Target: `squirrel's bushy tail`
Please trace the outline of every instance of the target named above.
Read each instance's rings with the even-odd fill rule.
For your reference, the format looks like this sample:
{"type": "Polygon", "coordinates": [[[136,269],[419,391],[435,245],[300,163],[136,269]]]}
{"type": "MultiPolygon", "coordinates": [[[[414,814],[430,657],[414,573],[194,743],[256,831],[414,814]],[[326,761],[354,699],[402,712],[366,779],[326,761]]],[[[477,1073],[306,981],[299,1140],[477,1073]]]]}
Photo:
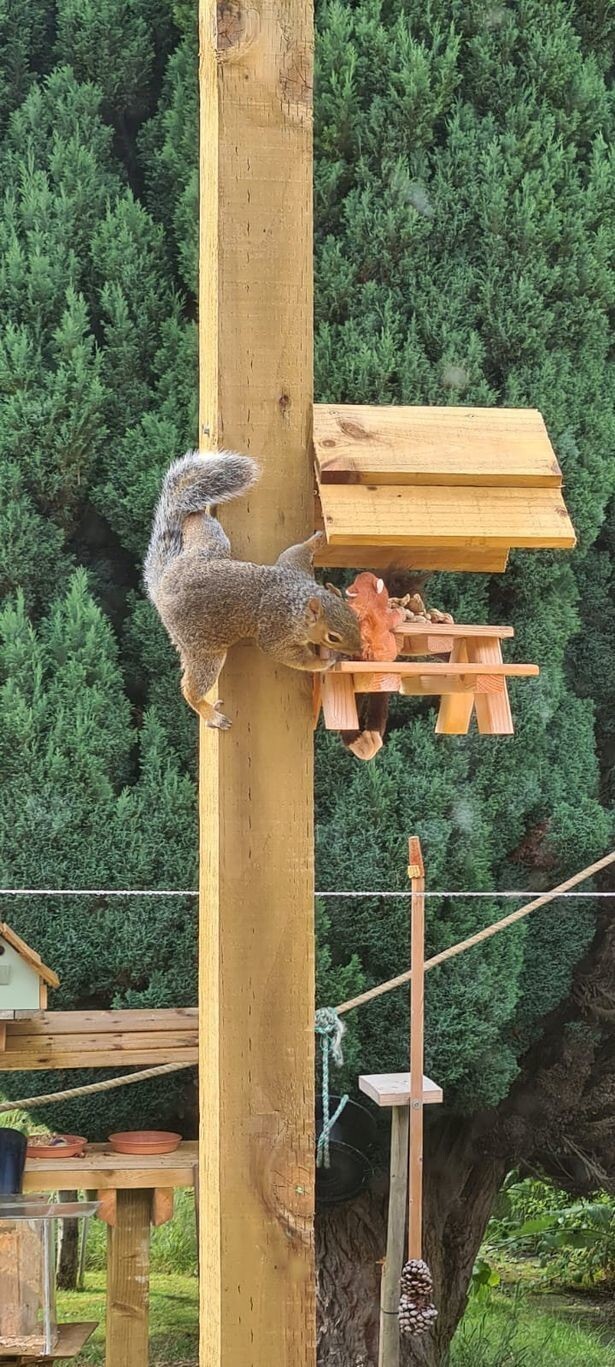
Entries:
{"type": "Polygon", "coordinates": [[[154,520],[150,542],[144,565],[144,579],[148,595],[154,600],[159,582],[166,568],[182,551],[182,529],[185,518],[191,514],[207,512],[209,506],[230,500],[247,491],[259,477],[259,467],[250,457],[232,452],[204,453],[192,450],[171,465],[165,476],[154,520]]]}

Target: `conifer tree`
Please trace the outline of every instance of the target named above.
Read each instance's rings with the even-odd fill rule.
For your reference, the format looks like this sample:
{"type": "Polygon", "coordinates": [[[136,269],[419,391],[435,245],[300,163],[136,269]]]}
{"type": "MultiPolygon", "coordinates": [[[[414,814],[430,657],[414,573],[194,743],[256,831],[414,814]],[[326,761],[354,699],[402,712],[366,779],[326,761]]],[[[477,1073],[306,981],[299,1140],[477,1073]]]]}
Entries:
{"type": "MultiPolygon", "coordinates": [[[[407,834],[421,834],[432,889],[545,887],[603,851],[612,836],[613,714],[613,419],[608,366],[612,244],[612,97],[608,82],[614,30],[611,8],[584,0],[518,0],[319,0],[317,11],[316,160],[316,382],[320,401],[535,406],[543,412],[562,467],[580,546],[573,556],[516,553],[504,576],[432,576],[427,595],[463,620],[512,622],[517,656],[541,664],[540,681],[513,685],[514,739],[436,738],[430,704],[396,701],[388,744],[372,766],[360,766],[327,734],[317,739],[317,877],[320,889],[403,888],[407,834]]],[[[0,765],[0,872],[5,885],[194,887],[196,854],[195,723],[178,695],[176,659],[141,590],[140,566],[161,471],[196,438],[197,99],[195,10],[186,0],[154,5],[151,0],[33,0],[0,6],[0,586],[0,765]]],[[[446,1346],[462,1310],[471,1261],[502,1172],[519,1159],[540,1163],[581,1191],[597,1165],[615,1171],[611,1121],[599,1062],[613,1052],[609,1021],[595,1006],[612,972],[612,945],[592,903],[567,901],[428,977],[427,1064],[446,1092],[447,1110],[428,1119],[426,1229],[441,1302],[437,1336],[413,1359],[429,1367],[446,1346]]],[[[57,1005],[176,1005],[195,1000],[194,905],[188,899],[132,903],[14,900],[0,909],[61,973],[57,1005]]],[[[407,906],[376,899],[328,901],[319,911],[319,1002],[327,1005],[395,971],[407,955],[407,906]]],[[[408,1043],[404,993],[359,1011],[349,1025],[346,1084],[362,1069],[403,1067],[408,1043]]],[[[322,1298],[322,1361],[368,1359],[378,1309],[375,1258],[359,1305],[322,1298]]],[[[428,902],[428,944],[434,951],[496,917],[501,902],[440,899],[428,902]]],[[[194,1121],[192,1082],[154,1093],[131,1088],[113,1098],[116,1125],[184,1112],[186,1132],[194,1121]]],[[[382,1229],[378,1194],[321,1220],[325,1244],[361,1252],[382,1229]]],[[[95,1136],[108,1131],[105,1111],[82,1103],[48,1118],[95,1136]]]]}

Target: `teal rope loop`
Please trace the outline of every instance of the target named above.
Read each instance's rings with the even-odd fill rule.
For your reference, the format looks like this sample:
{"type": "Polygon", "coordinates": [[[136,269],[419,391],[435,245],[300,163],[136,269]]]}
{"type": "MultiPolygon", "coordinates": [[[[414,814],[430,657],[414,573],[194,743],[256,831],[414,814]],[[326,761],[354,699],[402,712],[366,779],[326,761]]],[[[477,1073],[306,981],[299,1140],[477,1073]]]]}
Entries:
{"type": "Polygon", "coordinates": [[[330,1133],[343,1111],[349,1099],[347,1093],[342,1097],[333,1115],[330,1114],[329,1074],[330,1057],[338,1067],[343,1064],[343,1054],[341,1044],[345,1026],[333,1008],[321,1008],[316,1012],[315,1029],[321,1039],[322,1073],[322,1128],[317,1144],[316,1167],[330,1168],[330,1133]]]}

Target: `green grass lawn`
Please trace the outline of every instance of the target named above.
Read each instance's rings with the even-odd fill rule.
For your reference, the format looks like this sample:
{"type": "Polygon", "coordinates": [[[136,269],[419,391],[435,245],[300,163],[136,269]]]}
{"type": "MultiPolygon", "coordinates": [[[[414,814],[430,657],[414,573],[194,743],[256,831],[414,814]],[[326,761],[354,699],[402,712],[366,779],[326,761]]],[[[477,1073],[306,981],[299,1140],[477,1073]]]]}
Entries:
{"type": "Polygon", "coordinates": [[[511,1292],[493,1291],[486,1303],[471,1301],[450,1352],[450,1367],[615,1367],[615,1317],[609,1322],[608,1312],[595,1300],[545,1294],[533,1295],[519,1287],[511,1292]]]}
{"type": "MultiPolygon", "coordinates": [[[[198,1359],[198,1284],[196,1278],[188,1275],[154,1273],[151,1278],[150,1319],[150,1367],[196,1367],[198,1359]]],[[[77,1361],[78,1367],[96,1367],[104,1362],[105,1274],[101,1271],[86,1273],[86,1286],[84,1291],[58,1293],[58,1316],[61,1321],[98,1321],[99,1327],[77,1361]]]]}
{"type": "MultiPolygon", "coordinates": [[[[494,1291],[485,1305],[473,1300],[454,1342],[450,1356],[450,1367],[615,1367],[615,1325],[596,1301],[568,1297],[494,1291]]],[[[151,1277],[151,1367],[197,1367],[198,1288],[195,1276],[157,1273],[151,1277]]],[[[59,1294],[59,1308],[61,1320],[99,1320],[99,1327],[78,1361],[78,1367],[97,1367],[104,1362],[105,1273],[89,1272],[84,1292],[59,1294]]]]}

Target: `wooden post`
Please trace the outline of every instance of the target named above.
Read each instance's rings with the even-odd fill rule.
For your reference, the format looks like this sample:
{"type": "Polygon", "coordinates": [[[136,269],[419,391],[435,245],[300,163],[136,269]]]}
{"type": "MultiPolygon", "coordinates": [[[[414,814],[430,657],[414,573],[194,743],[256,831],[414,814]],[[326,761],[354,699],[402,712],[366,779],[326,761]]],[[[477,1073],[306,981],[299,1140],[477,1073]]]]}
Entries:
{"type": "Polygon", "coordinates": [[[106,1348],[106,1367],[148,1367],[149,1263],[151,1192],[146,1189],[117,1190],[116,1223],[108,1227],[106,1348]]]}
{"type": "MultiPolygon", "coordinates": [[[[199,988],[200,1144],[200,1367],[313,1367],[315,1351],[313,1268],[314,1059],[313,803],[311,677],[276,667],[253,647],[232,649],[218,689],[233,728],[222,736],[202,726],[200,748],[200,984],[199,988]]],[[[283,548],[313,532],[313,483],[309,453],[312,405],[312,6],[310,0],[199,0],[201,143],[199,333],[200,361],[199,446],[249,451],[262,463],[262,479],[250,495],[222,512],[236,557],[271,563],[283,548]]]]}
{"type": "Polygon", "coordinates": [[[422,1190],[423,1168],[423,1079],[424,1057],[424,934],[424,896],[425,884],[422,854],[419,838],[411,837],[409,841],[409,875],[411,879],[411,968],[412,976],[410,990],[410,1113],[409,1136],[409,1185],[408,1259],[422,1258],[422,1190]]]}
{"type": "Polygon", "coordinates": [[[400,1275],[404,1257],[407,1200],[408,1161],[409,1109],[406,1105],[392,1107],[391,1121],[390,1183],[389,1188],[386,1256],[384,1264],[381,1286],[380,1318],[378,1367],[398,1367],[400,1355],[400,1336],[398,1314],[400,1294],[400,1275]]]}

